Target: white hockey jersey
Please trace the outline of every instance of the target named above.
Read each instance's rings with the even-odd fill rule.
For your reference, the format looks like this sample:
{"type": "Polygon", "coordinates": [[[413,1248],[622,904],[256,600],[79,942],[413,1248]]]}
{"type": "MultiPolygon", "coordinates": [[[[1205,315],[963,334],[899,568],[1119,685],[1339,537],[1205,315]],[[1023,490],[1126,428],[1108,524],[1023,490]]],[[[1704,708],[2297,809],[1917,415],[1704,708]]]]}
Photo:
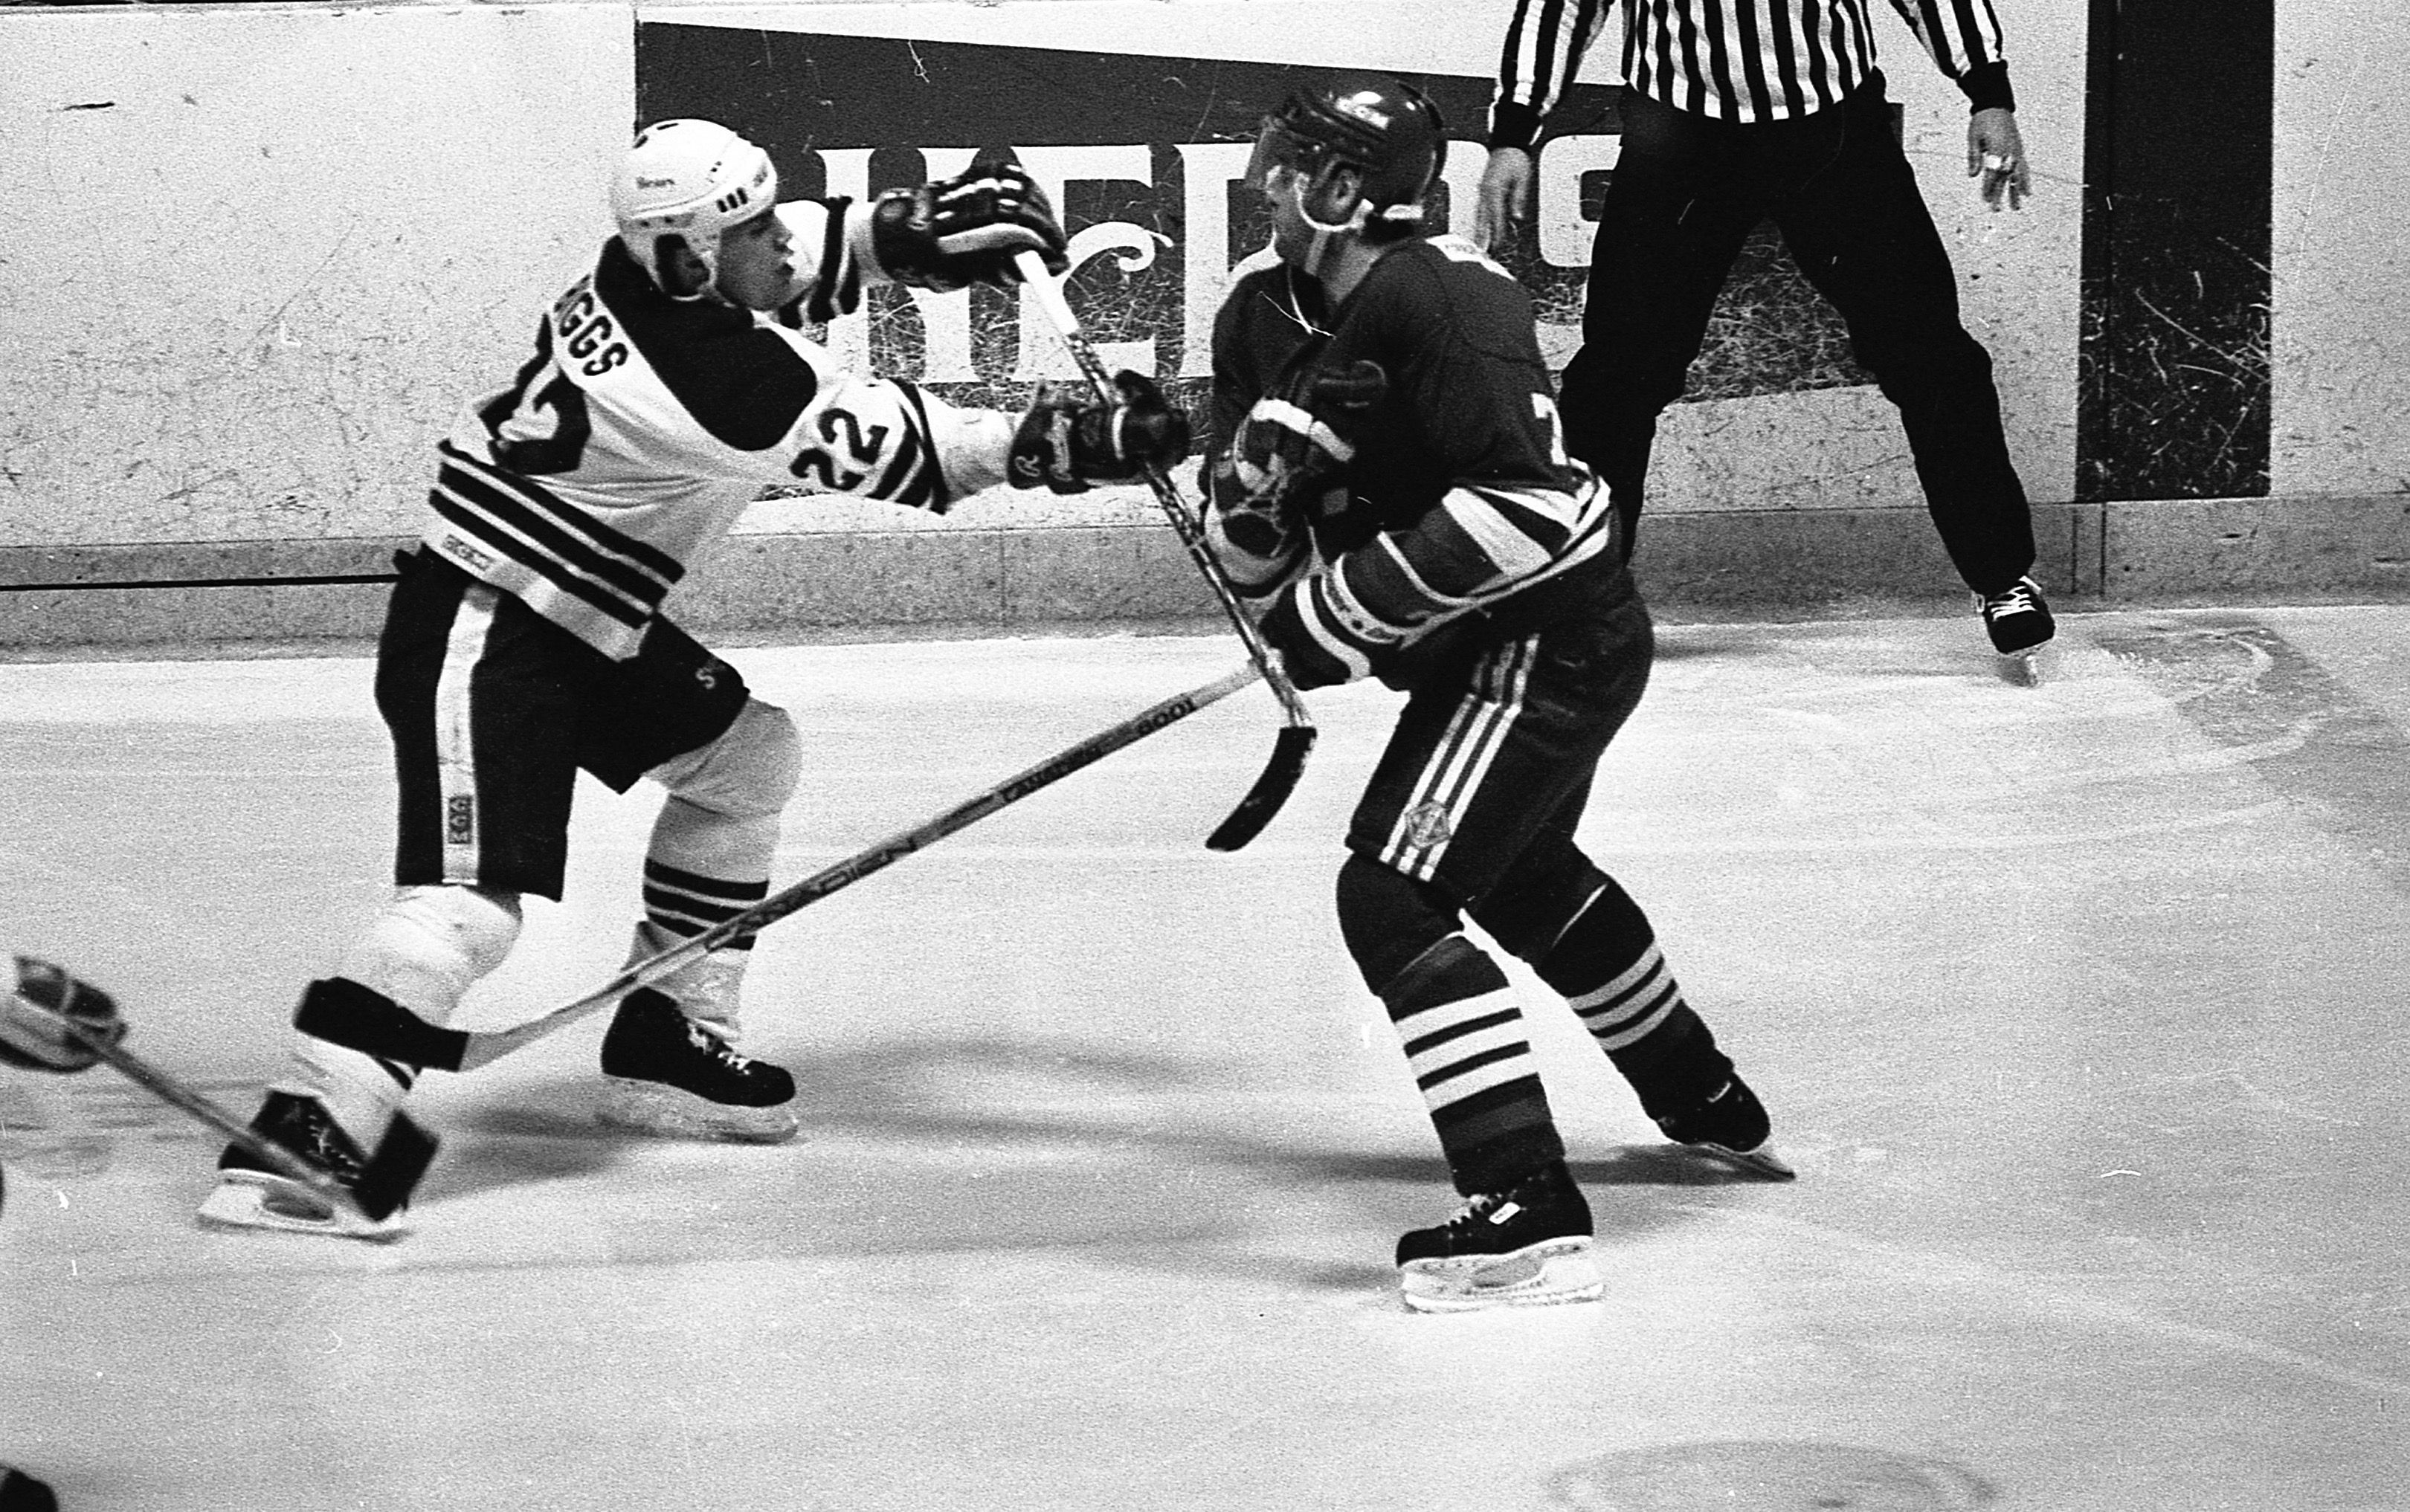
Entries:
{"type": "MultiPolygon", "coordinates": [[[[533,353],[508,386],[470,402],[444,441],[422,536],[429,551],[530,606],[616,660],[631,656],[671,587],[767,485],[783,484],[942,511],[956,498],[1003,482],[1014,421],[998,413],[952,408],[907,382],[846,374],[817,342],[764,316],[707,299],[676,300],[662,293],[615,238],[589,272],[569,287],[538,324],[533,353]]],[[[802,314],[819,321],[857,309],[864,270],[853,254],[846,202],[800,201],[778,208],[793,238],[802,314]]]]}

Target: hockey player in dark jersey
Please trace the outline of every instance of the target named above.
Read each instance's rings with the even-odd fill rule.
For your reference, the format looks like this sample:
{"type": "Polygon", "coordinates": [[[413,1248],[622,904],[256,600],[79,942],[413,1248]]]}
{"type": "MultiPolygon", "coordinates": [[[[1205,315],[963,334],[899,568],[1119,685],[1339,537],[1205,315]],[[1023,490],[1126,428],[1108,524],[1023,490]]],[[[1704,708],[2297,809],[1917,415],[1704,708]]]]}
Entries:
{"type": "Polygon", "coordinates": [[[1422,94],[1398,80],[1349,79],[1299,92],[1264,124],[1249,174],[1270,206],[1279,262],[1237,282],[1216,320],[1211,438],[1205,460],[1209,537],[1300,689],[1378,676],[1409,698],[1352,817],[1335,892],[1344,943],[1395,1025],[1464,1206],[1449,1223],[1407,1232],[1396,1252],[1405,1302],[1422,1311],[1565,1302],[1599,1295],[1590,1212],[1572,1176],[1506,974],[1463,930],[1466,915],[1567,1001],[1669,1138],[1757,1174],[1786,1179],[1763,1105],[1676,985],[1643,910],[1576,844],[1575,834],[1603,750],[1639,700],[1652,659],[1652,623],[1623,565],[1605,489],[1565,452],[1526,292],[1469,242],[1420,229],[1445,146],[1440,115],[1422,94]]]}
{"type": "MultiPolygon", "coordinates": [[[[953,408],[909,383],[846,372],[798,327],[857,309],[865,284],[889,280],[934,290],[1013,282],[1015,255],[1036,250],[1060,271],[1067,243],[1041,192],[1015,165],[977,165],[964,176],[876,198],[778,201],[777,170],[764,151],[718,123],[680,119],[642,132],[611,189],[617,232],[535,324],[533,353],[508,383],[470,402],[441,446],[420,546],[403,557],[379,648],[375,695],[394,739],[399,791],[396,899],[329,975],[305,989],[289,1074],[271,1087],[253,1127],[330,1170],[355,1171],[399,1111],[416,1073],[352,1025],[389,1021],[396,1006],[440,1025],[515,943],[523,895],[561,896],[573,785],[581,769],[618,792],[647,777],[667,790],[646,850],[632,961],[700,934],[764,897],[782,810],[800,781],[801,750],[791,721],[662,613],[664,596],[766,485],[781,484],[936,511],[998,483],[1071,492],[1185,456],[1186,424],[1152,382],[1123,373],[1119,403],[1104,404],[1079,386],[1042,389],[1023,416],[953,408]]],[[[783,1141],[798,1129],[790,1073],[739,1050],[738,988],[752,941],[743,938],[624,998],[601,1047],[603,1121],[649,1133],[753,1141],[783,1141]]],[[[233,1226],[360,1234],[359,1224],[231,1146],[202,1218],[233,1226]]]]}

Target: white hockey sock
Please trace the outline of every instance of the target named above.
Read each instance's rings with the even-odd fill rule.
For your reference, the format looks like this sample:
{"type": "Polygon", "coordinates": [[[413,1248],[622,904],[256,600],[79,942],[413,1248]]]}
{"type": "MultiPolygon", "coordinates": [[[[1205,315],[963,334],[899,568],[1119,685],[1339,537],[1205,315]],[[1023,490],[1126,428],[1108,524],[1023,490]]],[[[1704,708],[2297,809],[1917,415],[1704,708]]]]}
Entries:
{"type": "MultiPolygon", "coordinates": [[[[637,924],[629,959],[633,963],[719,925],[761,900],[769,893],[767,875],[780,824],[776,814],[739,816],[708,809],[673,793],[664,802],[650,839],[644,870],[644,920],[637,924]]],[[[733,1043],[739,1031],[738,991],[751,952],[752,935],[747,934],[705,954],[656,985],[694,1019],[733,1043]]]]}
{"type": "MultiPolygon", "coordinates": [[[[517,899],[457,886],[403,887],[367,932],[344,954],[338,974],[388,998],[435,1025],[446,1025],[472,985],[501,963],[515,942],[521,923],[517,899]]],[[[317,1099],[363,1151],[375,1148],[416,1080],[413,1069],[297,1031],[291,1038],[292,1080],[276,1089],[317,1099]]]]}
{"type": "MultiPolygon", "coordinates": [[[[675,1000],[684,1014],[732,1044],[741,1032],[739,998],[743,978],[750,958],[750,949],[730,948],[709,951],[653,985],[655,988],[675,1000]]],[[[633,964],[660,953],[691,933],[674,932],[649,917],[636,925],[628,962],[633,964]]]]}

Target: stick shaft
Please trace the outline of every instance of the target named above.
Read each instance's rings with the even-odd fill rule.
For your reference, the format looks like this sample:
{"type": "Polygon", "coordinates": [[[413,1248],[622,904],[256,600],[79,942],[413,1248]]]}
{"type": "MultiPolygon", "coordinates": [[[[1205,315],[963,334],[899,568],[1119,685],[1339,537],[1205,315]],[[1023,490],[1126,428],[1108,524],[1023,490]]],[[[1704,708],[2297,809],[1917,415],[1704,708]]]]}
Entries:
{"type": "Polygon", "coordinates": [[[149,1092],[208,1125],[282,1174],[304,1185],[319,1197],[356,1213],[362,1210],[351,1189],[289,1150],[264,1138],[218,1103],[108,1038],[89,1032],[82,1025],[57,1014],[51,1015],[72,1038],[149,1092]]]}
{"type": "Polygon", "coordinates": [[[728,919],[627,968],[594,990],[540,1017],[507,1030],[469,1033],[457,1069],[464,1072],[488,1063],[549,1034],[633,991],[664,979],[713,949],[772,924],[1004,808],[1122,748],[1156,732],[1257,680],[1259,670],[1251,663],[1198,688],[1178,695],[1078,743],[917,826],[898,832],[849,857],[786,887],[728,919]]]}
{"type": "MultiPolygon", "coordinates": [[[[1160,468],[1149,464],[1141,470],[1159,505],[1215,595],[1227,617],[1283,707],[1285,716],[1292,726],[1311,727],[1312,721],[1300,697],[1241,603],[1226,570],[1212,553],[1202,524],[1160,468]]],[[[1108,403],[1119,401],[1120,394],[1057,281],[1036,252],[1024,252],[1015,260],[1025,285],[1096,393],[1108,403]]]]}

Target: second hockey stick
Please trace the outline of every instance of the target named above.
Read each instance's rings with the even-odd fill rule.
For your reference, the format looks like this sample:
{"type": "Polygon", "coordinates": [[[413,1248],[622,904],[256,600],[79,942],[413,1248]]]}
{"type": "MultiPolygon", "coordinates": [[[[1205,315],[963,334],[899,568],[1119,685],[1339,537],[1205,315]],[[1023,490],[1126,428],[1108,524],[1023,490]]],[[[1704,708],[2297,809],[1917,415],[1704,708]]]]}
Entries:
{"type": "Polygon", "coordinates": [[[540,1017],[502,1030],[461,1030],[433,1025],[396,1004],[381,1019],[363,1019],[355,1007],[331,1015],[306,1003],[294,1021],[300,1032],[408,1064],[453,1072],[473,1071],[559,1030],[638,989],[658,983],[709,952],[777,921],[1027,796],[1232,694],[1258,679],[1259,670],[1251,663],[1198,688],[1176,696],[1074,745],[930,819],[788,886],[715,926],[632,965],[593,991],[540,1017]]]}
{"type": "MultiPolygon", "coordinates": [[[[1266,768],[1237,807],[1207,839],[1209,848],[1228,852],[1243,846],[1265,828],[1295,788],[1318,733],[1299,692],[1239,601],[1236,591],[1206,539],[1203,526],[1161,469],[1151,465],[1142,469],[1145,480],[1283,709],[1285,722],[1266,768]]],[[[1119,401],[1120,394],[1057,282],[1036,252],[1024,252],[1015,263],[1027,287],[1091,386],[1107,403],[1119,401]]]]}
{"type": "Polygon", "coordinates": [[[317,1165],[261,1135],[213,1101],[122,1046],[117,1037],[97,1033],[80,1021],[12,997],[6,1000],[7,1013],[43,1015],[50,1024],[149,1092],[205,1124],[270,1169],[308,1188],[315,1197],[339,1210],[359,1215],[372,1231],[405,1205],[439,1148],[436,1138],[405,1115],[397,1114],[383,1139],[367,1159],[356,1185],[346,1185],[317,1165]]]}

